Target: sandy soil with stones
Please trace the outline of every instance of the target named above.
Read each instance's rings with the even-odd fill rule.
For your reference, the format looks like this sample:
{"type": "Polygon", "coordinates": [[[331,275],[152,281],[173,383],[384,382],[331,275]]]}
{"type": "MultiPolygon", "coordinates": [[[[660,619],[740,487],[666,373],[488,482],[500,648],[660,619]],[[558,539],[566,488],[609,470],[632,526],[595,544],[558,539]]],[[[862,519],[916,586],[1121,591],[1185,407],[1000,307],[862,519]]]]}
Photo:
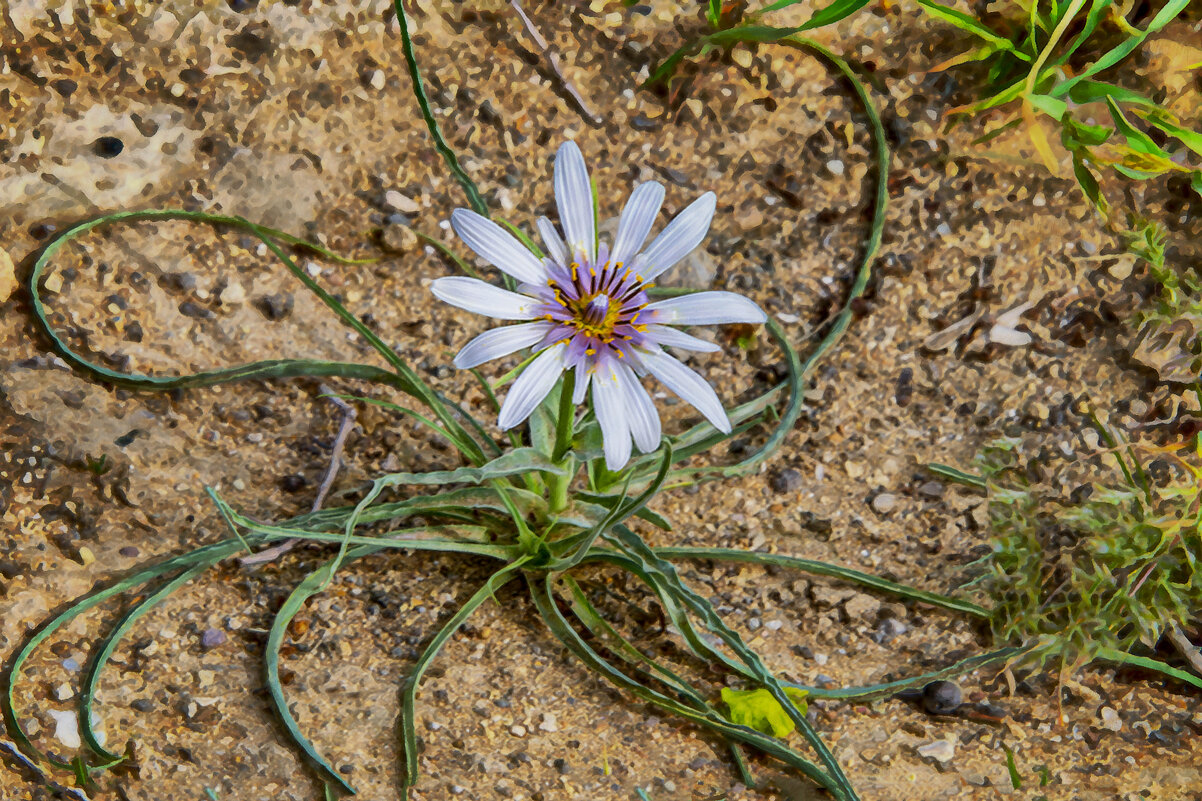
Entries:
{"type": "MultiPolygon", "coordinates": [[[[1130,403],[1152,391],[1147,374],[1125,365],[1126,328],[1102,300],[1134,291],[1141,276],[1102,256],[1118,251],[1068,180],[1051,176],[1013,141],[982,153],[967,132],[940,134],[941,114],[965,98],[955,76],[922,73],[956,44],[903,4],[871,8],[818,38],[869,68],[895,150],[884,248],[859,320],[815,375],[805,415],[761,474],[664,494],[654,506],[675,524],[655,541],[767,549],[845,564],[939,591],[953,591],[987,542],[981,497],[925,472],[928,461],[969,467],[981,445],[1004,433],[1065,454],[1087,450],[1070,400],[1087,395],[1123,426],[1140,422],[1130,403]],[[937,350],[928,338],[980,307],[1031,340],[1015,347],[986,341],[987,324],[937,350]]],[[[381,0],[81,3],[10,0],[0,14],[4,43],[0,85],[0,242],[20,271],[50,231],[103,210],[180,207],[242,215],[380,262],[364,267],[303,263],[446,393],[482,409],[482,395],[448,360],[486,321],[436,305],[424,285],[456,268],[405,233],[403,222],[454,246],[445,218],[464,199],[433,149],[413,99],[389,5],[381,0]]],[[[665,181],[669,214],[709,188],[721,196],[707,250],[678,269],[680,283],[745,291],[785,323],[800,346],[840,302],[865,233],[871,143],[854,103],[817,60],[780,48],[706,61],[679,106],[639,88],[648,67],[700,26],[670,3],[527,4],[570,80],[603,121],[591,125],[564,93],[508,8],[418,2],[412,11],[417,45],[439,121],[493,207],[523,226],[551,210],[550,157],[564,136],[580,142],[600,187],[602,215],[615,214],[636,180],[665,181]]],[[[254,383],[156,396],[114,390],[86,380],[47,354],[29,323],[28,297],[21,290],[0,307],[0,500],[0,656],[6,657],[49,611],[142,562],[224,536],[204,485],[249,514],[277,520],[307,510],[331,448],[338,417],[314,381],[254,383]],[[83,465],[104,455],[112,469],[96,477],[83,465]]],[[[530,603],[512,587],[480,611],[446,649],[422,690],[420,798],[537,799],[655,798],[813,799],[813,791],[760,762],[761,789],[744,788],[712,737],[633,703],[572,662],[540,625],[530,603]]],[[[964,693],[1007,711],[1001,725],[931,716],[898,699],[865,706],[815,705],[814,720],[865,799],[1202,799],[1197,696],[1151,677],[1101,668],[1083,672],[1058,711],[1055,680],[1033,676],[1012,691],[994,670],[964,678],[964,693]],[[1012,748],[1027,784],[1012,791],[1002,745],[1012,748]],[[949,760],[924,759],[916,749],[943,740],[949,760]]],[[[133,766],[101,779],[92,799],[317,799],[319,789],[269,717],[258,660],[271,614],[320,552],[304,551],[280,564],[252,570],[229,564],[186,587],[144,620],[118,651],[98,695],[102,729],[112,745],[133,741],[133,766]]],[[[65,248],[49,278],[47,298],[69,340],[113,367],[162,374],[279,355],[366,360],[374,357],[251,240],[180,223],[117,227],[65,248]]],[[[367,800],[397,798],[396,690],[426,638],[488,574],[469,558],[388,555],[357,562],[303,612],[284,651],[287,692],[302,726],[367,800]]],[[[988,635],[962,619],[783,571],[696,565],[686,572],[784,677],[863,685],[933,669],[989,647],[988,635]]],[[[69,756],[70,738],[55,737],[91,643],[116,609],[79,620],[37,654],[16,694],[29,732],[42,747],[69,756]]],[[[453,466],[448,448],[398,415],[363,407],[337,488],[351,493],[380,471],[453,466]]],[[[732,405],[771,385],[782,364],[766,341],[744,353],[719,332],[725,352],[693,360],[732,405]]],[[[1153,187],[1134,189],[1146,205],[1165,209],[1181,248],[1197,247],[1197,210],[1153,187]]],[[[0,773],[0,800],[54,798],[52,792],[9,759],[0,773]]],[[[689,411],[663,398],[667,417],[682,425],[689,411]]],[[[1198,46],[1196,23],[1170,33],[1198,46]]],[[[379,391],[335,381],[343,392],[379,391]]],[[[779,22],[809,15],[804,3],[779,22]]]]}

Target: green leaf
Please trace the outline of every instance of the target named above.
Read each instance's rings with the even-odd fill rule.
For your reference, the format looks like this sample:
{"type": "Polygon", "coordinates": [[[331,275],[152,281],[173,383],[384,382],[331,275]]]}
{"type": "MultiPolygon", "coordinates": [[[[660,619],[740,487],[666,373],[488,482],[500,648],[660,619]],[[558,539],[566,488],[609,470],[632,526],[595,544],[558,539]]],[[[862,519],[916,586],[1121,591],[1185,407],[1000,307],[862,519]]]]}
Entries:
{"type": "Polygon", "coordinates": [[[1202,170],[1196,170],[1191,175],[1191,187],[1199,197],[1202,197],[1202,170]]]}
{"type": "MultiPolygon", "coordinates": [[[[866,6],[869,0],[834,0],[830,5],[818,10],[804,23],[794,30],[798,32],[819,28],[840,21],[866,6]]],[[[800,0],[778,0],[756,13],[765,13],[782,9],[800,2],[800,0]]]]}
{"type": "Polygon", "coordinates": [[[1004,744],[1002,746],[1006,756],[1007,769],[1012,786],[1016,790],[1021,789],[1022,783],[1021,777],[1016,767],[1013,750],[1004,744]]]}
{"type": "Polygon", "coordinates": [[[1108,97],[1127,105],[1156,106],[1155,102],[1140,93],[1102,81],[1084,80],[1074,85],[1067,95],[1072,102],[1079,104],[1083,104],[1100,101],[1108,97]]]}
{"type": "Polygon", "coordinates": [[[443,485],[461,483],[479,484],[492,480],[534,471],[564,476],[567,471],[534,448],[520,448],[511,450],[479,467],[462,467],[454,470],[417,473],[404,472],[389,474],[378,479],[386,486],[415,485],[443,485]]]}
{"type": "MultiPolygon", "coordinates": [[[[768,690],[763,688],[753,690],[739,691],[728,688],[721,688],[721,698],[728,707],[730,719],[733,723],[771,734],[778,738],[783,738],[795,731],[795,723],[768,690]]],[[[805,699],[808,694],[806,691],[791,687],[786,687],[785,692],[799,711],[804,715],[808,707],[805,699]]]]}
{"type": "Polygon", "coordinates": [[[706,11],[706,17],[712,28],[717,29],[720,25],[722,5],[722,0],[708,0],[706,11]]]}
{"type": "Polygon", "coordinates": [[[1141,153],[1165,158],[1169,158],[1169,154],[1162,149],[1145,133],[1132,125],[1112,97],[1107,96],[1106,101],[1117,129],[1124,137],[1131,148],[1141,153]]]}
{"type": "Polygon", "coordinates": [[[1085,163],[1079,151],[1073,151],[1073,167],[1074,175],[1080,187],[1087,198],[1104,216],[1108,215],[1109,207],[1108,203],[1100,188],[1097,178],[1085,163]]]}
{"type": "Polygon", "coordinates": [[[1142,116],[1151,124],[1179,140],[1195,153],[1202,156],[1202,135],[1196,131],[1185,128],[1178,125],[1163,114],[1147,113],[1142,116]]]}
{"type": "Polygon", "coordinates": [[[1062,142],[1067,150],[1075,151],[1083,147],[1092,147],[1100,145],[1107,141],[1114,131],[1111,127],[1103,125],[1093,125],[1079,122],[1067,114],[1061,121],[1061,136],[1062,142]]]}
{"type": "Polygon", "coordinates": [[[1056,96],[1065,96],[1079,83],[1116,64],[1132,52],[1149,36],[1164,27],[1181,13],[1192,0],[1170,0],[1153,19],[1145,29],[1113,48],[1079,74],[1055,87],[1051,93],[1056,96]]]}
{"type": "Polygon", "coordinates": [[[1054,98],[1047,95],[1033,94],[1026,97],[1027,101],[1038,110],[1052,117],[1058,121],[1062,119],[1067,111],[1067,103],[1057,98],[1054,98]]]}
{"type": "Polygon", "coordinates": [[[1017,57],[1025,61],[1030,61],[1030,56],[1015,49],[1013,43],[1009,40],[986,27],[976,18],[950,7],[931,0],[916,0],[930,15],[949,23],[962,30],[978,37],[991,44],[1000,50],[1011,52],[1017,57]]]}

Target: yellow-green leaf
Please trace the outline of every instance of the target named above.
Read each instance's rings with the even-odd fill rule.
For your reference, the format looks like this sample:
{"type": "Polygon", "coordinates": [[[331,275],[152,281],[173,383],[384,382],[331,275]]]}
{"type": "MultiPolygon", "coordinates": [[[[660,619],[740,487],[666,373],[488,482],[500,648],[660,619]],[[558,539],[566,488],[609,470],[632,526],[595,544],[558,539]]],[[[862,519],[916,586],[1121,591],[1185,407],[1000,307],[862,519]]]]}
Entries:
{"type": "MultiPolygon", "coordinates": [[[[722,688],[721,695],[723,702],[728,706],[730,719],[733,723],[751,728],[781,738],[788,736],[795,728],[795,724],[784,709],[767,689],[741,691],[722,688]]],[[[808,707],[805,700],[807,692],[798,688],[784,687],[785,692],[799,711],[804,715],[808,707]]]]}

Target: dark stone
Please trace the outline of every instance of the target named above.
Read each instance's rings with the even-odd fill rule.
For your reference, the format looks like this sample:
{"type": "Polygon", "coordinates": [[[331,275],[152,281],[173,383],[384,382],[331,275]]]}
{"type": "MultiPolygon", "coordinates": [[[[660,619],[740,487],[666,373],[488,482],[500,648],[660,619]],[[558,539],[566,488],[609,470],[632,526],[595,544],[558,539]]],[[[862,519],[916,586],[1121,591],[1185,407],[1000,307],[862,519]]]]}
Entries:
{"type": "Polygon", "coordinates": [[[197,319],[211,319],[215,316],[212,311],[191,301],[185,301],[178,306],[178,311],[185,316],[197,319]]]}
{"type": "Polygon", "coordinates": [[[139,549],[134,546],[124,546],[119,549],[118,553],[123,557],[130,558],[136,558],[140,553],[139,549]]]}
{"type": "Polygon", "coordinates": [[[92,145],[93,152],[98,156],[102,158],[112,158],[120,154],[124,148],[124,143],[120,138],[112,136],[102,136],[95,140],[92,145]]]}
{"type": "Polygon", "coordinates": [[[923,689],[922,696],[923,707],[928,714],[939,715],[947,715],[956,711],[963,701],[961,689],[955,683],[944,680],[929,682],[923,689]]]}
{"type": "Polygon", "coordinates": [[[279,482],[281,489],[290,493],[296,493],[308,486],[308,481],[302,474],[290,474],[282,477],[279,482]]]}
{"type": "Polygon", "coordinates": [[[291,294],[285,293],[279,293],[255,299],[254,304],[267,319],[277,321],[285,318],[293,311],[294,300],[291,294]]]}
{"type": "Polygon", "coordinates": [[[124,337],[126,341],[137,342],[142,342],[144,337],[144,331],[141,325],[136,322],[132,322],[125,327],[124,337]]]}
{"type": "Polygon", "coordinates": [[[800,472],[792,468],[785,468],[777,473],[772,480],[772,486],[773,490],[779,493],[789,493],[796,492],[802,487],[802,476],[800,472]]]}
{"type": "Polygon", "coordinates": [[[78,89],[78,83],[70,79],[60,79],[53,82],[53,87],[58,93],[64,97],[68,97],[78,89]]]}

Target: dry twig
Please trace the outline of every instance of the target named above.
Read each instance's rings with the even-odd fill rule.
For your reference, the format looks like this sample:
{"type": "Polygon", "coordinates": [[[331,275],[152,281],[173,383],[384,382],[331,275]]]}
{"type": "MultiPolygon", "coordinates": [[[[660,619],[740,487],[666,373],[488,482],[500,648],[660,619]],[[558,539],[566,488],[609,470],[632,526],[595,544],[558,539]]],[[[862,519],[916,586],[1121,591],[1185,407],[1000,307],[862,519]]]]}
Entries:
{"type": "Polygon", "coordinates": [[[560,66],[558,57],[527,15],[518,0],[510,0],[511,5],[519,16],[527,33],[540,50],[547,61],[551,70],[578,109],[592,124],[597,125],[601,124],[603,120],[593,112],[581,94],[565,76],[560,66]]]}

